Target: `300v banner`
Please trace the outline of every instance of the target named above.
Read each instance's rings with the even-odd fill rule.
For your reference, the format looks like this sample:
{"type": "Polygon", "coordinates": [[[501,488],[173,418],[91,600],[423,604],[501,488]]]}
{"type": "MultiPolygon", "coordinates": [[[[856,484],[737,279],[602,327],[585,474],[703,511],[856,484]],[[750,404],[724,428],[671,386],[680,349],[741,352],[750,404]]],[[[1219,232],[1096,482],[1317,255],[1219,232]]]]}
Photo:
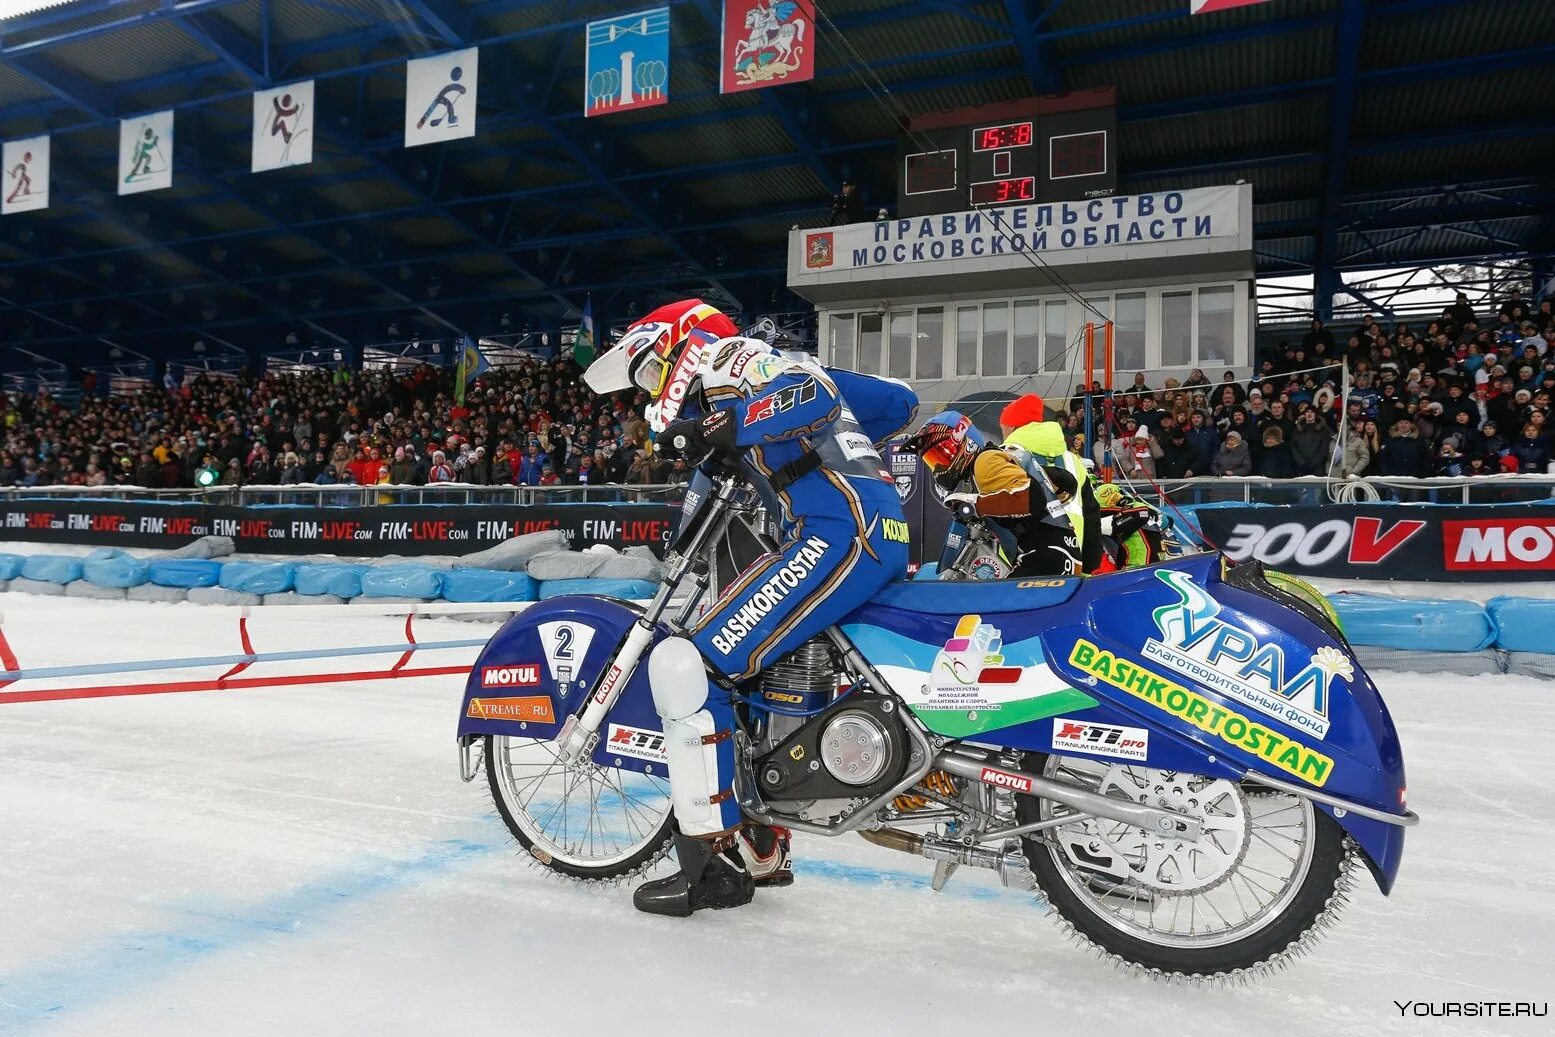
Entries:
{"type": "Polygon", "coordinates": [[[175,548],[206,535],[232,536],[239,551],[290,554],[322,553],[366,557],[407,554],[460,555],[489,547],[515,536],[551,529],[562,529],[578,547],[602,543],[618,548],[647,546],[661,555],[679,509],[665,504],[461,505],[392,505],[326,508],[303,506],[248,507],[175,503],[40,499],[0,502],[0,539],[121,548],[175,548]]]}
{"type": "Polygon", "coordinates": [[[1194,517],[1209,542],[1220,547],[1234,561],[1256,560],[1294,574],[1373,580],[1457,582],[1555,581],[1555,504],[1458,505],[1380,505],[1219,508],[1199,510],[1194,517]]]}

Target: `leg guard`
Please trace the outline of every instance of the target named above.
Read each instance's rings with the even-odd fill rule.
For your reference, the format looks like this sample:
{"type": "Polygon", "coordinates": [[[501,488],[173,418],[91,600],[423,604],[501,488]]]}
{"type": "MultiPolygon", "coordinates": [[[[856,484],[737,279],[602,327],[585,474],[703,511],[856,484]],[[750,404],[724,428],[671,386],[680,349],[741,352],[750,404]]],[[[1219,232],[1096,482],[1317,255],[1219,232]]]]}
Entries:
{"type": "Polygon", "coordinates": [[[650,686],[657,711],[663,722],[672,799],[680,831],[693,837],[724,833],[738,826],[742,817],[732,789],[734,772],[733,711],[729,703],[711,698],[703,661],[695,646],[685,638],[671,637],[656,645],[648,660],[650,686]]]}

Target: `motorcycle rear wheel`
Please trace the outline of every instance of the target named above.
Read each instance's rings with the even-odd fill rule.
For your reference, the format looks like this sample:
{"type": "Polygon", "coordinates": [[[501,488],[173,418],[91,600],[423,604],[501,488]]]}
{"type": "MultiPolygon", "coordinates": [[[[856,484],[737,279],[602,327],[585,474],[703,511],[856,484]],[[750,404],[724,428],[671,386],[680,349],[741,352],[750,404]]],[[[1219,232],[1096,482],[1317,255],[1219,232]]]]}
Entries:
{"type": "Polygon", "coordinates": [[[642,870],[666,854],[670,845],[673,813],[667,777],[603,766],[586,757],[574,765],[565,764],[551,741],[490,734],[484,740],[484,762],[493,803],[517,842],[542,866],[569,877],[587,881],[610,881],[642,870]]]}
{"type": "MultiPolygon", "coordinates": [[[[1352,855],[1339,824],[1304,798],[1199,776],[1048,755],[1040,767],[1047,776],[1078,782],[1104,794],[1140,800],[1129,792],[1137,786],[1153,805],[1163,782],[1169,799],[1174,785],[1209,822],[1198,846],[1167,845],[1164,852],[1144,831],[1101,819],[1078,822],[1024,841],[1024,850],[1038,886],[1052,907],[1084,939],[1131,964],[1160,973],[1202,977],[1235,973],[1265,966],[1298,950],[1342,902],[1352,855]],[[1238,910],[1248,916],[1239,922],[1231,921],[1238,910]]],[[[1059,817],[1063,808],[1020,795],[1016,812],[1022,823],[1059,817]]]]}

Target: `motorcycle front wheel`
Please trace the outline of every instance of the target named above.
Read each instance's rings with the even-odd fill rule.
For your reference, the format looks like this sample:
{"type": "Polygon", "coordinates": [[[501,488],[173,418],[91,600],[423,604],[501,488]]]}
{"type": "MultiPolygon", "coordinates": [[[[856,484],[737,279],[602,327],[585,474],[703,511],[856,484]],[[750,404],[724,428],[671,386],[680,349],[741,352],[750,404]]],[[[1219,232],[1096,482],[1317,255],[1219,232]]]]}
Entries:
{"type": "MultiPolygon", "coordinates": [[[[1039,887],[1053,908],[1080,937],[1136,966],[1164,974],[1212,976],[1269,966],[1301,949],[1343,902],[1353,855],[1338,824],[1303,797],[1221,779],[1096,760],[1047,755],[1043,774],[1112,797],[1190,813],[1204,825],[1197,843],[1164,838],[1118,822],[1092,816],[1024,840],[1025,853],[1039,887]]],[[[1023,823],[1061,818],[1068,808],[1017,796],[1017,813],[1023,823]]]]}
{"type": "Polygon", "coordinates": [[[554,871],[580,880],[603,881],[627,876],[652,864],[669,850],[673,812],[667,775],[643,773],[600,765],[587,757],[568,765],[551,741],[490,734],[484,740],[484,762],[493,801],[511,833],[536,862],[554,871]]]}

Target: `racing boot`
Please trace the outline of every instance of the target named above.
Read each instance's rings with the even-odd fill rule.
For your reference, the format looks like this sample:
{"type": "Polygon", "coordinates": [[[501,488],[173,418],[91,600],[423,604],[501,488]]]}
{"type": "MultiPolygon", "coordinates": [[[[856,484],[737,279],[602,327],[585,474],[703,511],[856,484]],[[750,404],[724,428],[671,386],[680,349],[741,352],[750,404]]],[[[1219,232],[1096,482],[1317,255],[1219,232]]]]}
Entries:
{"type": "Polygon", "coordinates": [[[677,874],[645,883],[633,893],[634,907],[643,912],[684,918],[701,909],[720,909],[740,906],[750,902],[754,892],[754,882],[738,848],[738,833],[731,833],[713,838],[687,836],[676,831],[674,841],[681,871],[677,874]]]}
{"type": "Polygon", "coordinates": [[[756,887],[784,887],[792,884],[794,880],[791,855],[791,832],[786,828],[747,823],[738,836],[739,848],[756,887]]]}

